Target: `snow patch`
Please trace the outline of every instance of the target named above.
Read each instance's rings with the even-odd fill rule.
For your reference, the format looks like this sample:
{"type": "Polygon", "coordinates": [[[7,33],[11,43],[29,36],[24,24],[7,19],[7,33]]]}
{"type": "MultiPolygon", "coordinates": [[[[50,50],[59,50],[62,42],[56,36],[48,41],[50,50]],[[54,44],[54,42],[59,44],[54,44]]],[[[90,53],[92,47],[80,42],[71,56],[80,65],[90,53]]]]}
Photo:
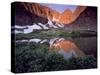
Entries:
{"type": "Polygon", "coordinates": [[[30,39],[29,42],[33,42],[38,43],[42,40],[40,39],[30,39]]]}

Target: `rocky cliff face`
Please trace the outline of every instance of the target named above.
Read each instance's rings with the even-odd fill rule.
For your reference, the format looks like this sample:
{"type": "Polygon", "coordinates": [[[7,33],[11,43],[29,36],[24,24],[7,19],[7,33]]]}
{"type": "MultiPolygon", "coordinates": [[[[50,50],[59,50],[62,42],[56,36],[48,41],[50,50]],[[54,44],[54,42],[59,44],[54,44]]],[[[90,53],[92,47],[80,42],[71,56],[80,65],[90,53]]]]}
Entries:
{"type": "Polygon", "coordinates": [[[65,8],[67,9],[62,13],[57,12],[57,11],[52,9],[52,8],[47,7],[40,4],[34,3],[21,3],[26,10],[27,11],[31,13],[31,14],[35,14],[41,17],[49,19],[53,21],[54,22],[56,22],[62,24],[69,24],[76,20],[77,18],[80,14],[81,13],[85,10],[86,7],[84,6],[79,6],[77,7],[75,12],[73,12],[69,9],[65,8]]]}
{"type": "MultiPolygon", "coordinates": [[[[72,25],[73,27],[76,26],[80,28],[87,29],[95,31],[97,31],[97,7],[88,7],[83,11],[85,12],[82,12],[78,18],[73,22],[69,25],[72,25]]],[[[76,14],[77,14],[77,13],[76,12],[76,14]]]]}
{"type": "Polygon", "coordinates": [[[97,9],[96,7],[92,7],[78,6],[74,12],[70,11],[72,10],[67,9],[62,13],[60,13],[56,11],[51,9],[51,8],[44,6],[40,4],[34,3],[21,3],[19,2],[15,4],[15,24],[18,25],[32,25],[34,23],[39,23],[39,22],[43,24],[49,23],[48,22],[48,20],[50,20],[57,23],[59,23],[55,25],[61,24],[60,25],[72,26],[73,27],[75,26],[80,27],[84,27],[88,28],[88,27],[96,30],[97,28],[96,29],[97,21],[97,9]]]}
{"type": "Polygon", "coordinates": [[[16,2],[15,4],[15,8],[11,10],[14,10],[15,12],[15,24],[18,25],[32,25],[34,22],[37,23],[39,22],[43,24],[47,23],[48,19],[47,21],[47,18],[39,16],[34,13],[30,13],[32,12],[26,10],[23,5],[19,2],[16,2]]]}

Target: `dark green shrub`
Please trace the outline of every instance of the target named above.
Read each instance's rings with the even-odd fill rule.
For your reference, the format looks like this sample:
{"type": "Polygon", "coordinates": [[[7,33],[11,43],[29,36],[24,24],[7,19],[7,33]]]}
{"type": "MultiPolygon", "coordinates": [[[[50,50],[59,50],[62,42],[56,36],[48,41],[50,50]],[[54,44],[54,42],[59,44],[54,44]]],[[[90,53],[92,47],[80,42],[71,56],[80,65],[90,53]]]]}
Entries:
{"type": "Polygon", "coordinates": [[[46,45],[33,45],[29,44],[31,45],[23,45],[19,46],[21,45],[16,46],[16,62],[15,64],[16,72],[36,72],[47,71],[51,71],[64,70],[77,69],[81,69],[96,68],[97,66],[97,61],[95,57],[90,55],[81,57],[75,58],[74,57],[68,60],[64,60],[64,58],[56,52],[54,52],[48,51],[48,46],[46,45]]]}

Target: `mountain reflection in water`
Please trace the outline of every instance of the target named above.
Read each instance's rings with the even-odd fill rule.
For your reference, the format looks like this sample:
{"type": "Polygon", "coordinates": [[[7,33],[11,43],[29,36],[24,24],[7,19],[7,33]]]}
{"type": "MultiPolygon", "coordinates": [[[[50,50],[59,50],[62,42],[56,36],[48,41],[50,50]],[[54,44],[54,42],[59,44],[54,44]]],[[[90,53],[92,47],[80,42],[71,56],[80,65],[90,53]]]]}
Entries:
{"type": "Polygon", "coordinates": [[[79,57],[85,55],[75,44],[75,43],[69,40],[62,40],[58,41],[55,43],[51,45],[50,46],[50,50],[54,50],[58,51],[59,54],[63,55],[64,58],[67,59],[71,57],[79,57]]]}
{"type": "Polygon", "coordinates": [[[61,55],[66,59],[69,59],[71,57],[79,57],[85,55],[83,51],[79,49],[79,47],[72,41],[68,39],[60,38],[44,39],[40,39],[34,38],[35,39],[23,40],[17,40],[16,43],[25,43],[38,44],[36,45],[41,44],[47,44],[49,48],[50,51],[55,51],[59,53],[61,55]]]}

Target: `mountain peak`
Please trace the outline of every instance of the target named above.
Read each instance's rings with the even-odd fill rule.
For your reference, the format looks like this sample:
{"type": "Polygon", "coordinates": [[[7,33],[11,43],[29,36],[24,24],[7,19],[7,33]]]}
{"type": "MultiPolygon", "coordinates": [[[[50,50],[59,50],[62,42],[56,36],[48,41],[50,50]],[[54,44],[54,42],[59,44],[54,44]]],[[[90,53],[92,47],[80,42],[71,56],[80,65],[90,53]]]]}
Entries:
{"type": "Polygon", "coordinates": [[[74,12],[73,13],[70,9],[66,9],[63,13],[59,13],[59,12],[49,7],[41,5],[42,4],[34,3],[22,3],[27,11],[31,12],[32,14],[36,14],[38,16],[43,17],[47,19],[49,19],[55,22],[62,24],[69,24],[76,20],[76,19],[80,14],[80,13],[84,11],[85,7],[79,6],[76,8],[74,12]],[[29,8],[32,8],[30,9],[26,9],[29,8]],[[26,8],[26,7],[27,7],[27,8],[26,8]]]}
{"type": "Polygon", "coordinates": [[[67,9],[62,13],[71,13],[73,12],[69,9],[67,9]]]}

